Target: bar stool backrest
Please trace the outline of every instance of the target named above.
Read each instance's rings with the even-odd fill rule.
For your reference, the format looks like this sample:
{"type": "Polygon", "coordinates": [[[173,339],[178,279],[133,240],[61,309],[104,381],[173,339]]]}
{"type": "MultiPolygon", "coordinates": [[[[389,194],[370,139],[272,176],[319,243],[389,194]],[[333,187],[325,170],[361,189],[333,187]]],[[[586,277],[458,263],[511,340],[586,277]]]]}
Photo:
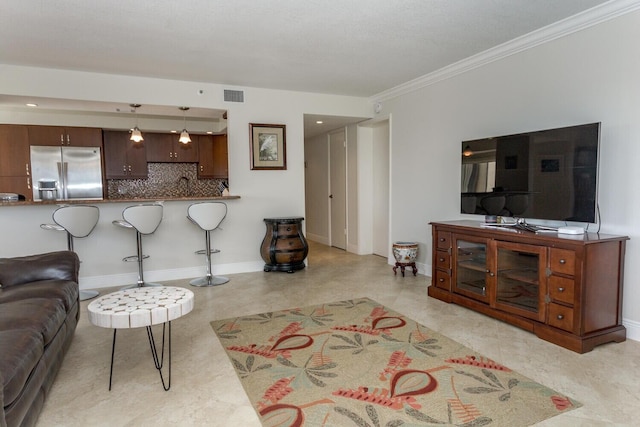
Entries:
{"type": "Polygon", "coordinates": [[[188,209],[188,218],[195,223],[201,228],[206,231],[210,231],[216,229],[224,219],[227,213],[227,207],[225,203],[221,202],[202,202],[200,203],[195,203],[190,205],[188,209]]]}
{"type": "Polygon", "coordinates": [[[513,194],[506,197],[505,207],[512,215],[517,216],[521,215],[527,210],[529,203],[529,194],[513,194]]]}
{"type": "Polygon", "coordinates": [[[140,234],[150,234],[154,233],[162,221],[163,213],[163,206],[160,204],[144,204],[142,205],[138,205],[130,206],[124,209],[122,215],[123,215],[123,219],[133,226],[140,234]]]}
{"type": "Polygon", "coordinates": [[[82,238],[88,236],[93,230],[97,224],[99,217],[99,210],[96,206],[82,205],[71,205],[58,208],[52,215],[53,221],[58,225],[66,230],[69,234],[75,238],[82,238]]]}

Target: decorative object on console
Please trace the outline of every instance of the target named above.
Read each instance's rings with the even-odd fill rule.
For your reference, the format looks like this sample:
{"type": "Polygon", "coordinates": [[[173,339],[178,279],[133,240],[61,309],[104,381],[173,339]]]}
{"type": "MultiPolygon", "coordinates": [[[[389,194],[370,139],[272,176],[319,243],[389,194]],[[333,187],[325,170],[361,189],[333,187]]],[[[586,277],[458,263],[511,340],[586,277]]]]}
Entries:
{"type": "Polygon", "coordinates": [[[583,234],[585,233],[585,229],[580,227],[568,226],[564,226],[566,227],[562,227],[558,228],[557,232],[560,234],[578,235],[583,234]]]}
{"type": "Polygon", "coordinates": [[[287,426],[421,425],[510,426],[532,425],[543,420],[576,408],[581,404],[510,369],[368,298],[361,298],[331,303],[213,321],[211,325],[227,353],[245,390],[264,426],[286,425],[275,421],[288,420],[287,426]]]}
{"type": "Polygon", "coordinates": [[[397,272],[397,268],[400,267],[402,276],[404,277],[406,267],[411,267],[414,277],[417,273],[417,268],[415,262],[418,252],[419,245],[415,242],[407,242],[400,241],[393,243],[392,248],[393,254],[396,261],[394,268],[393,266],[394,276],[397,272]]]}
{"type": "Polygon", "coordinates": [[[250,137],[250,152],[251,170],[286,170],[286,126],[277,124],[259,124],[249,123],[250,137]]]}

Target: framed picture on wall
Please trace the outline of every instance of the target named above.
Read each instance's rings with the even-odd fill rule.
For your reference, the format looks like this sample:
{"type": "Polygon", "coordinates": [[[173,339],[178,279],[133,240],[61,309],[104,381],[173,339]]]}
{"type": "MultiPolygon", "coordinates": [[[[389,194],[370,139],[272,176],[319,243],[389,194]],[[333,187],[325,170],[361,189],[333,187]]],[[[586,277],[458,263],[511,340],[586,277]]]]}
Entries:
{"type": "Polygon", "coordinates": [[[286,170],[286,126],[277,124],[259,124],[249,123],[250,137],[250,160],[251,170],[286,170]]]}

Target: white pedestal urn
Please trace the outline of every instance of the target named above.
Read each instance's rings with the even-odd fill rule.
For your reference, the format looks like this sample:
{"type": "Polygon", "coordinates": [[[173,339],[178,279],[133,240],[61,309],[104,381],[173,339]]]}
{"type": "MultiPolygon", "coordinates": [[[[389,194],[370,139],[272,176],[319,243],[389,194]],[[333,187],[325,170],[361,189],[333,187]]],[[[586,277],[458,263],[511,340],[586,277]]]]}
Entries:
{"type": "Polygon", "coordinates": [[[417,275],[417,269],[415,262],[418,252],[418,244],[415,242],[409,242],[400,241],[393,243],[392,248],[394,257],[396,261],[395,265],[393,269],[395,275],[399,266],[403,277],[404,277],[405,267],[409,266],[412,267],[413,275],[417,275]]]}

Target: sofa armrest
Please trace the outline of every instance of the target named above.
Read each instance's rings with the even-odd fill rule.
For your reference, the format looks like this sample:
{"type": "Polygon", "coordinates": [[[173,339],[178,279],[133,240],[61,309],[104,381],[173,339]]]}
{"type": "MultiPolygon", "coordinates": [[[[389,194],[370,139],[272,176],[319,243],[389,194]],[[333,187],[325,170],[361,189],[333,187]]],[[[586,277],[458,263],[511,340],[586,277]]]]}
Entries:
{"type": "Polygon", "coordinates": [[[4,409],[4,381],[2,377],[2,373],[0,371],[0,385],[2,385],[2,387],[0,387],[0,427],[7,427],[5,418],[4,409]]]}
{"type": "Polygon", "coordinates": [[[31,282],[43,280],[69,280],[78,283],[79,266],[80,262],[76,253],[69,251],[59,251],[29,256],[9,258],[0,258],[0,287],[4,288],[31,282]]]}

